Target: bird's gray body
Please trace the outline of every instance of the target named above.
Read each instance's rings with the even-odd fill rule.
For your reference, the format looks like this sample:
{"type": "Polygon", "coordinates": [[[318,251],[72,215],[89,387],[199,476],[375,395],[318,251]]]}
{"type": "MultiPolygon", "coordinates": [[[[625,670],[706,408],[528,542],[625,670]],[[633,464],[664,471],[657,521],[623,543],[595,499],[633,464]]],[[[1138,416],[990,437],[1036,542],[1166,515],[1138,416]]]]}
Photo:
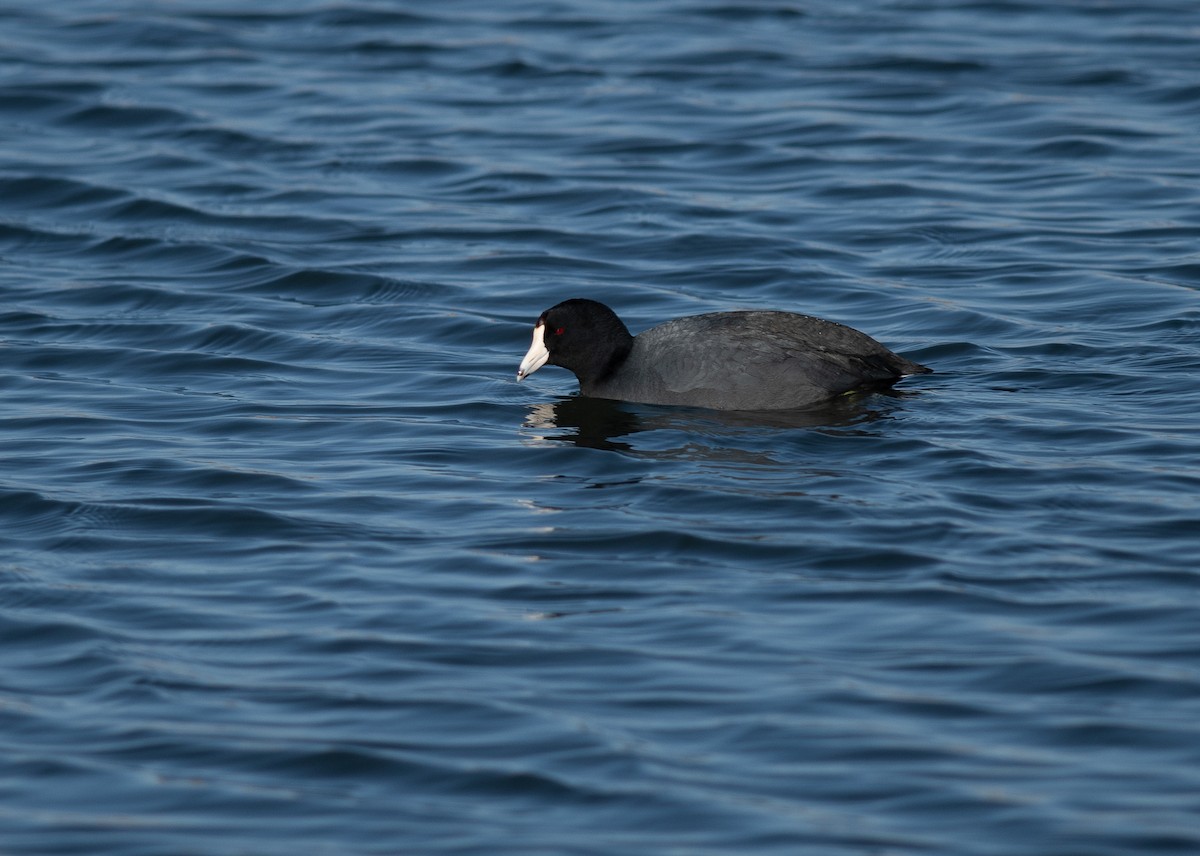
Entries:
{"type": "Polygon", "coordinates": [[[834,322],[795,313],[776,311],[718,312],[681,318],[646,330],[635,337],[627,359],[607,377],[580,385],[582,395],[656,404],[675,404],[728,410],[767,410],[806,407],[853,390],[889,385],[904,375],[926,373],[930,369],[898,356],[864,333],[834,322]]]}

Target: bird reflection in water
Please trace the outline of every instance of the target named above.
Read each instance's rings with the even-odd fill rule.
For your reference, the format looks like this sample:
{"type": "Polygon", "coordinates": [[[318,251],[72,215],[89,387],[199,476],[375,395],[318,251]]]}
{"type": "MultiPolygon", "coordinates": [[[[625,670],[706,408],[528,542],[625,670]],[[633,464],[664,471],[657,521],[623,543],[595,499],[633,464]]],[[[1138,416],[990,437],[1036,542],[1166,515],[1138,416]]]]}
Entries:
{"type": "Polygon", "coordinates": [[[799,410],[729,411],[633,404],[614,400],[569,395],[554,402],[541,402],[530,407],[523,427],[533,430],[536,440],[567,442],[581,447],[626,452],[655,457],[686,453],[688,457],[728,458],[731,448],[718,448],[737,435],[756,429],[836,429],[841,433],[868,433],[864,426],[889,416],[891,400],[913,395],[889,390],[868,395],[847,396],[816,407],[799,410]],[[685,448],[670,453],[635,448],[627,438],[648,430],[684,432],[690,438],[685,448]]]}

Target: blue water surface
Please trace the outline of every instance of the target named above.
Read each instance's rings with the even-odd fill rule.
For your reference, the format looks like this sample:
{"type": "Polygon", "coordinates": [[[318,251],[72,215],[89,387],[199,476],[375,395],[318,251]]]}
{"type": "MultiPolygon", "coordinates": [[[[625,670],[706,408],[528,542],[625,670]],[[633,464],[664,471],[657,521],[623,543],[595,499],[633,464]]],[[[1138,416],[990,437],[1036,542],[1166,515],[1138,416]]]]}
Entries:
{"type": "Polygon", "coordinates": [[[0,7],[0,846],[4,854],[946,854],[1196,854],[1200,844],[1200,8],[1193,2],[546,0],[506,2],[9,0],[0,7]],[[683,314],[748,307],[799,310],[858,327],[936,373],[815,411],[758,416],[585,400],[560,368],[514,382],[536,315],[572,295],[608,301],[635,331],[683,314]]]}

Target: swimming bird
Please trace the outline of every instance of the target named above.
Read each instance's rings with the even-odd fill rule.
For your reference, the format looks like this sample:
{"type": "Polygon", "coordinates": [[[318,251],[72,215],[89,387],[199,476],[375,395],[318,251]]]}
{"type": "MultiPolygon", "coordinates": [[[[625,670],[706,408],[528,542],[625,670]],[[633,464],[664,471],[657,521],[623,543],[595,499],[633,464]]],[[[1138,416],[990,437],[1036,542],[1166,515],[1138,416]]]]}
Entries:
{"type": "Polygon", "coordinates": [[[904,376],[932,372],[929,368],[899,356],[862,332],[835,322],[791,312],[750,310],[709,313],[671,320],[633,336],[611,307],[590,299],[573,298],[545,310],[536,321],[530,347],[517,372],[518,382],[547,364],[564,367],[576,374],[582,395],[647,404],[678,405],[724,410],[774,410],[807,407],[849,392],[889,387],[904,376]]]}

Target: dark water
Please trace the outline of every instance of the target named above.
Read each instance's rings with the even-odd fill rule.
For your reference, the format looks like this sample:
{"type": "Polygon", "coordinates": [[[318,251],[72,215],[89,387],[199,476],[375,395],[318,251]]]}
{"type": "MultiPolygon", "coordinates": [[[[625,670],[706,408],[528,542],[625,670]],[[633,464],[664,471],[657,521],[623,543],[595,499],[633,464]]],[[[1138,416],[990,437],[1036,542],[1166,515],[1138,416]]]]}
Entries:
{"type": "Polygon", "coordinates": [[[1200,853],[1200,9],[1194,2],[510,2],[7,2],[0,9],[0,846],[4,854],[1105,854],[1200,853]],[[535,316],[551,303],[577,294],[610,301],[635,331],[677,315],[742,306],[799,310],[853,324],[938,372],[880,396],[772,419],[581,400],[561,369],[513,382],[535,316]]]}

